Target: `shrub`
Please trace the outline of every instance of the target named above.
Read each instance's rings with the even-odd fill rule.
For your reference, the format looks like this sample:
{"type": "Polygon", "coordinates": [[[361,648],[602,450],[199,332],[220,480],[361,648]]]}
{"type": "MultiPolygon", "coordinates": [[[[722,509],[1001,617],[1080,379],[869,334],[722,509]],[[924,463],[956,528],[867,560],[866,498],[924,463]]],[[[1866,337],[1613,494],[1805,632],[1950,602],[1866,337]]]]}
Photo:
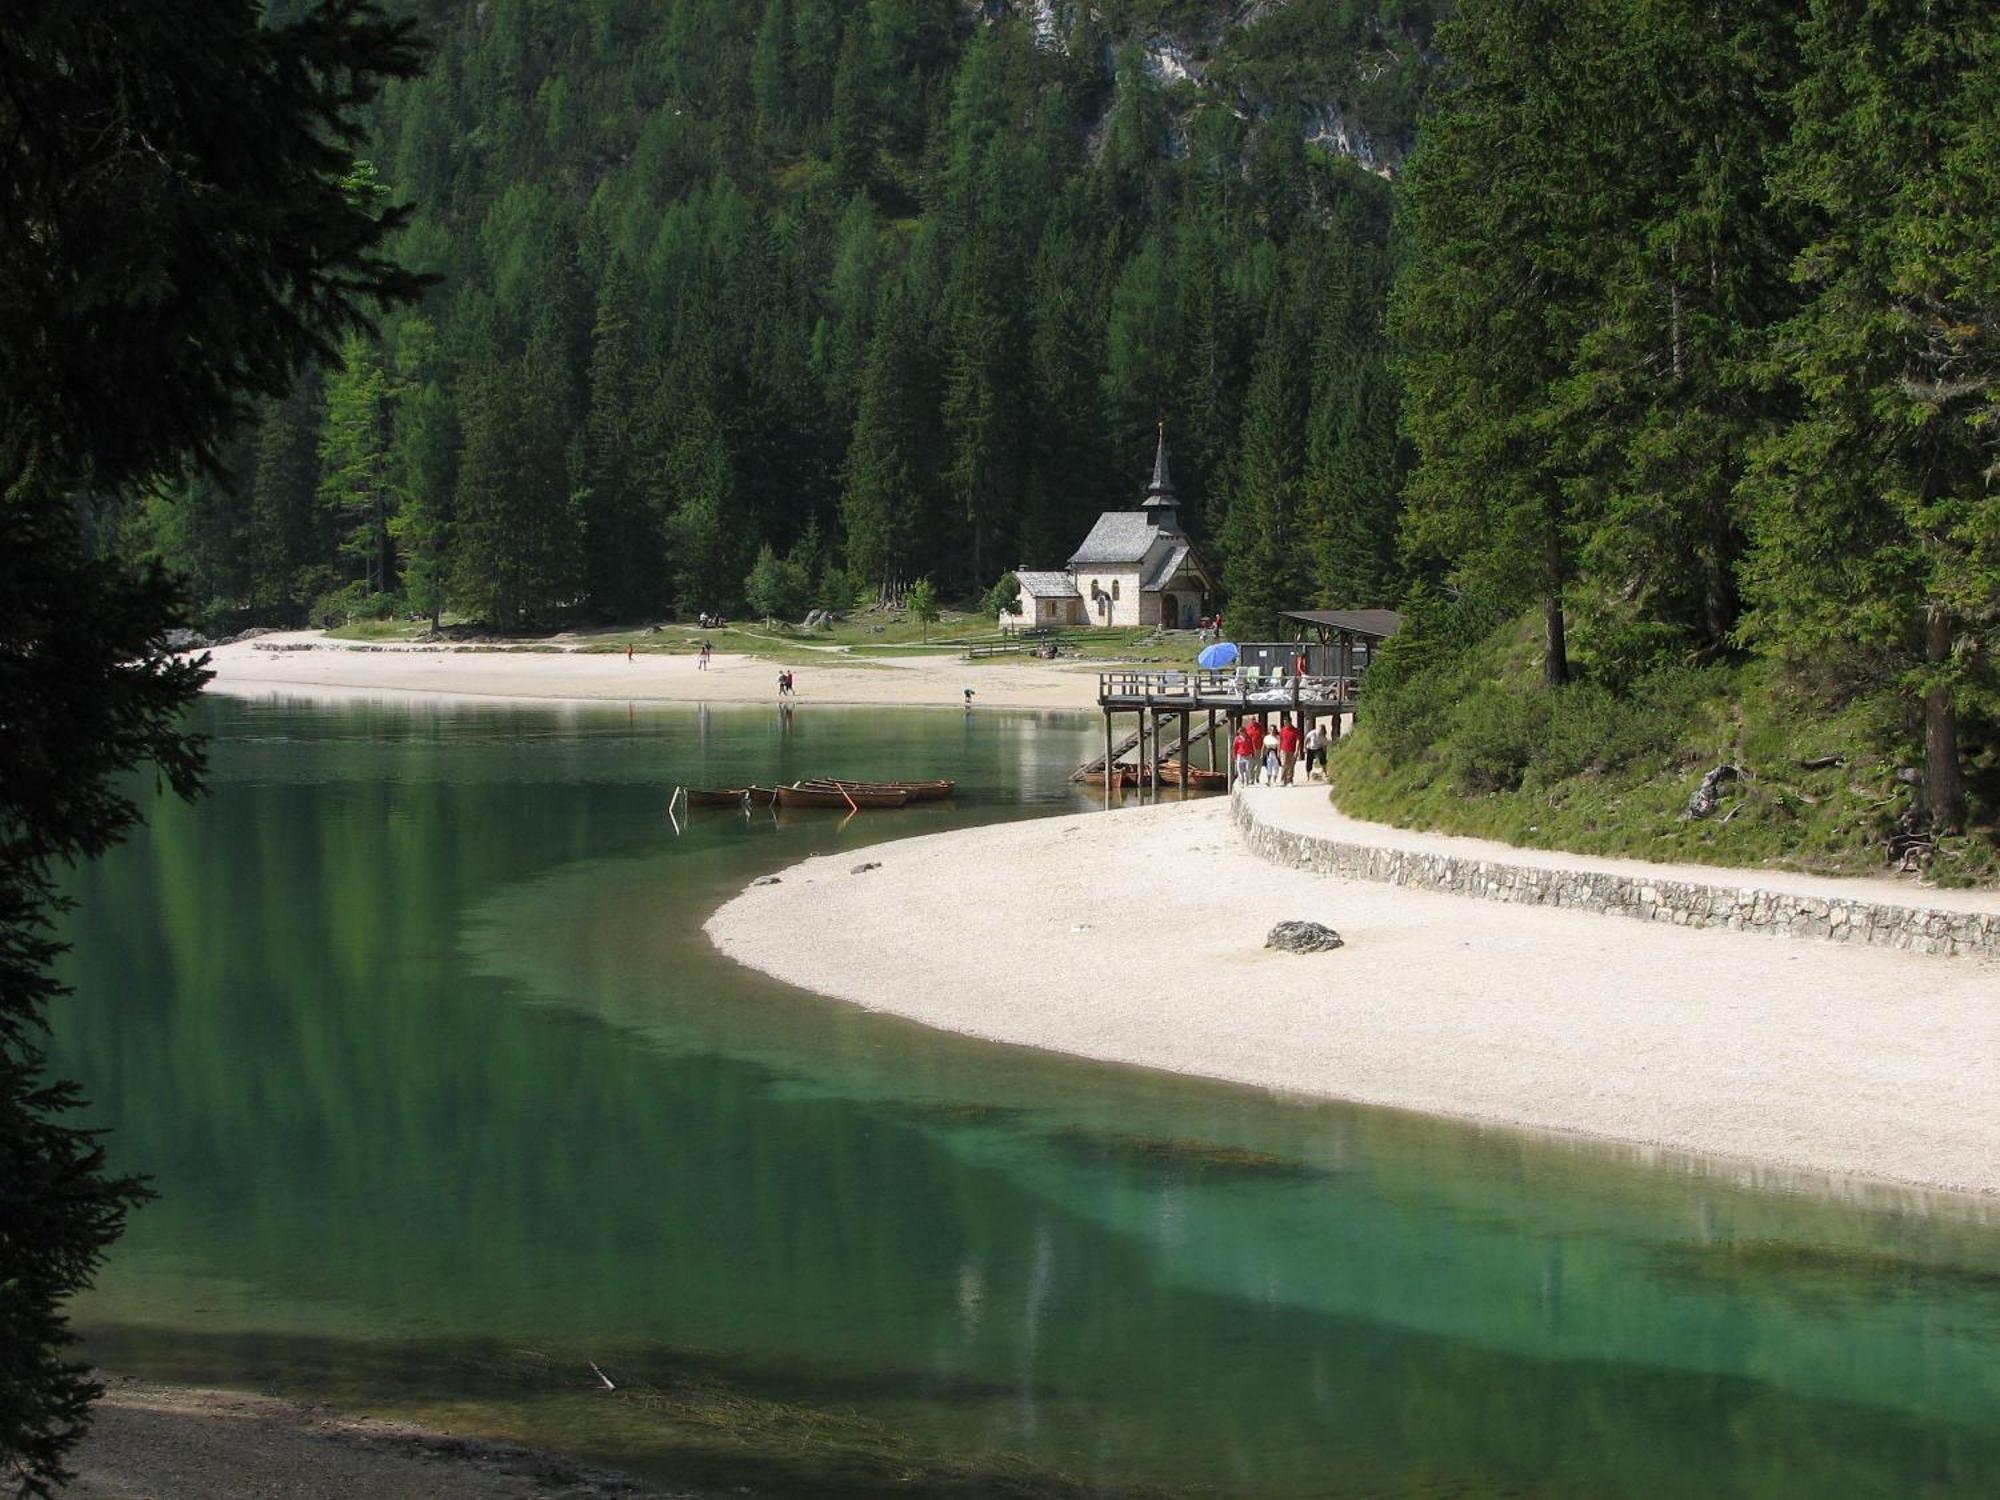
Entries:
{"type": "Polygon", "coordinates": [[[1012,570],[1001,576],[985,596],[981,607],[984,613],[998,617],[1009,615],[1019,616],[1022,612],[1019,594],[1019,579],[1012,570]]]}
{"type": "Polygon", "coordinates": [[[744,582],[745,596],[753,611],[769,619],[796,620],[804,614],[812,594],[811,582],[805,566],[788,558],[779,558],[767,542],[761,548],[754,565],[744,582]]]}

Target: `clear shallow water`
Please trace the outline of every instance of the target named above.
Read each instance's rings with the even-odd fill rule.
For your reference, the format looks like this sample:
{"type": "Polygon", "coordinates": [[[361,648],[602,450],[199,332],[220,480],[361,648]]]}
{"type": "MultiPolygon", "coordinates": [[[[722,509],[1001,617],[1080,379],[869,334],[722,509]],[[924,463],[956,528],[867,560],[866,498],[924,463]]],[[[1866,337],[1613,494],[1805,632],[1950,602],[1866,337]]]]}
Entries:
{"type": "MultiPolygon", "coordinates": [[[[1293,1099],[974,1043],[808,997],[722,962],[698,931],[712,905],[754,875],[819,851],[963,823],[1080,807],[1064,780],[1096,729],[1083,719],[1002,713],[728,710],[245,704],[213,699],[214,794],[191,810],[166,802],[135,842],[81,874],[57,1064],[86,1082],[120,1168],[152,1173],[158,1189],[78,1313],[92,1355],[131,1374],[270,1387],[517,1435],[656,1473],[779,1493],[1080,1493],[1118,1489],[1247,1495],[1967,1495],[2000,1492],[2000,1232],[1975,1203],[1822,1183],[1293,1099]],[[853,819],[698,812],[681,838],[662,816],[668,787],[819,774],[958,776],[957,804],[853,819]]],[[[1024,945],[1024,983],[1065,983],[1024,945]]],[[[965,899],[1005,902],[968,867],[965,899]]]]}

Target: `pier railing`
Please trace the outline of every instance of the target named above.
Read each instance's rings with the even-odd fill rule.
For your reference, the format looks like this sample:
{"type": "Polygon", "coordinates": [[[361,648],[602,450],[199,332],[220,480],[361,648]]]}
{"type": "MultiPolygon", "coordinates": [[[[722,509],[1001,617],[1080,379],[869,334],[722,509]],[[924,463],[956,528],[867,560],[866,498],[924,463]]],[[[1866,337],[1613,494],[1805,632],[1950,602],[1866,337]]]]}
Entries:
{"type": "Polygon", "coordinates": [[[1259,674],[1231,668],[1219,670],[1204,669],[1100,672],[1100,703],[1113,704],[1202,707],[1279,708],[1295,703],[1321,705],[1354,702],[1360,679],[1342,675],[1259,674]]]}

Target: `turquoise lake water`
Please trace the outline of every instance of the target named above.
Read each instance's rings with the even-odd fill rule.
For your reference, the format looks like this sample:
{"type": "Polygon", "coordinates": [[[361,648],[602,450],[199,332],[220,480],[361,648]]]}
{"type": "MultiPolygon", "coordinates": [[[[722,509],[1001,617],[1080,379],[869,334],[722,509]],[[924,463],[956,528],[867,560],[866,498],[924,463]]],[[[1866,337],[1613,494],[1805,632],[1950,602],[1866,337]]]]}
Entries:
{"type": "MultiPolygon", "coordinates": [[[[913,711],[312,705],[212,699],[213,794],[192,808],[165,801],[133,842],[78,874],[56,1066],[85,1082],[118,1168],[152,1174],[157,1191],[76,1313],[91,1355],[129,1374],[275,1390],[522,1437],[655,1475],[775,1494],[1216,1494],[1238,1496],[1950,1496],[2000,1494],[2000,1226],[2000,1206],[1643,1154],[1263,1093],[976,1043],[814,998],[728,964],[699,932],[708,911],[751,878],[814,852],[960,824],[1086,808],[1065,781],[1098,729],[1080,716],[913,711]],[[958,777],[954,804],[856,817],[705,812],[677,836],[664,815],[669,788],[815,774],[958,777]]],[[[1064,983],[1028,949],[1014,956],[1028,983],[1064,983]]],[[[965,900],[1005,902],[967,867],[965,900]]]]}

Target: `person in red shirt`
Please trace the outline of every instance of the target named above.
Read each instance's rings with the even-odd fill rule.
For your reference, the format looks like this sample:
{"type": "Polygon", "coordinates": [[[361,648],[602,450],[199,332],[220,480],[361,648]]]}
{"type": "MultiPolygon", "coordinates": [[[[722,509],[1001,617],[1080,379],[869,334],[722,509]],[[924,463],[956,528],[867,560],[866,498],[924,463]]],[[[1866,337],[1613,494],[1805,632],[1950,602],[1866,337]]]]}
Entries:
{"type": "Polygon", "coordinates": [[[1290,716],[1286,716],[1279,732],[1281,763],[1281,782],[1286,785],[1293,784],[1296,760],[1302,741],[1301,732],[1290,716]]]}

